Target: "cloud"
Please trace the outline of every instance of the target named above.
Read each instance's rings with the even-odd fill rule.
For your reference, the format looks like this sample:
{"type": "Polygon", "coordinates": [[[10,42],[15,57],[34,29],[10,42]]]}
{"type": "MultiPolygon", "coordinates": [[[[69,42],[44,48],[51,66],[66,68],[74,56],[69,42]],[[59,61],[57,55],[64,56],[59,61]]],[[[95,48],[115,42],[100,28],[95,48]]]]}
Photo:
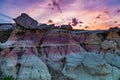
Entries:
{"type": "MultiPolygon", "coordinates": [[[[86,29],[99,29],[108,28],[111,21],[118,21],[120,16],[116,11],[119,10],[120,5],[119,0],[60,0],[59,6],[62,11],[62,13],[61,13],[55,8],[54,10],[50,10],[52,9],[47,5],[52,3],[51,0],[17,0],[19,1],[13,0],[0,0],[0,6],[1,4],[0,11],[0,12],[4,13],[14,18],[18,16],[22,13],[26,13],[30,15],[31,17],[35,19],[41,23],[46,23],[49,21],[47,20],[52,20],[54,23],[59,24],[66,24],[70,23],[73,18],[77,18],[79,20],[84,22],[83,24],[79,24],[82,26],[76,26],[73,28],[78,28],[78,29],[86,27],[84,26],[88,26],[90,27],[86,29]],[[96,17],[99,17],[99,19],[96,19],[96,17]],[[100,15],[102,16],[99,16],[100,15]]],[[[58,1],[59,1],[59,0],[55,0],[58,1]]]]}
{"type": "Polygon", "coordinates": [[[12,18],[4,14],[0,13],[0,23],[13,23],[14,22],[12,18]]]}

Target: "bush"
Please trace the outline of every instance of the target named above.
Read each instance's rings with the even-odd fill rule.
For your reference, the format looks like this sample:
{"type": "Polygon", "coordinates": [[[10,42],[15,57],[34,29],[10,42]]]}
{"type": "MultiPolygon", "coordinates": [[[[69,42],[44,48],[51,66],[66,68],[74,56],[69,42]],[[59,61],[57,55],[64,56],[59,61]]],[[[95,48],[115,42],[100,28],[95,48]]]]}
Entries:
{"type": "Polygon", "coordinates": [[[12,76],[6,76],[1,79],[2,80],[14,80],[14,77],[12,76]]]}

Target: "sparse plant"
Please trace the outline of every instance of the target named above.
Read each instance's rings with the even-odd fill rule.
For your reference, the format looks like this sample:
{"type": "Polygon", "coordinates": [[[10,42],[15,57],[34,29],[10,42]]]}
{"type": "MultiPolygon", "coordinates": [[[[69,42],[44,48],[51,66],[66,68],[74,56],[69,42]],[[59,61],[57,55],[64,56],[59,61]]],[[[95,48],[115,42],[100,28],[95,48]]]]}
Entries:
{"type": "Polygon", "coordinates": [[[14,77],[11,75],[7,76],[5,76],[0,80],[14,80],[14,77]]]}

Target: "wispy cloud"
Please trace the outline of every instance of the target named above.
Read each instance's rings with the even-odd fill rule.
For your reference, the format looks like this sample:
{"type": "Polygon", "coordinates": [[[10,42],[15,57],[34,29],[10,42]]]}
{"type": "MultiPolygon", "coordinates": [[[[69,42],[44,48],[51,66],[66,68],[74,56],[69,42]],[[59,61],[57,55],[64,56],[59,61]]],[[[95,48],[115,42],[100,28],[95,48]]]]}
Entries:
{"type": "MultiPolygon", "coordinates": [[[[36,19],[41,23],[48,22],[48,20],[52,20],[54,22],[52,23],[63,24],[67,24],[72,21],[73,18],[77,18],[79,21],[83,21],[84,22],[83,24],[79,24],[73,28],[79,29],[82,28],[86,28],[84,27],[89,26],[88,29],[104,29],[108,28],[112,26],[116,26],[116,23],[112,23],[111,25],[111,22],[118,21],[118,23],[120,23],[119,19],[120,15],[120,13],[117,13],[117,12],[120,8],[119,9],[120,5],[119,0],[60,0],[61,1],[59,4],[60,7],[62,11],[62,13],[61,13],[56,9],[52,10],[49,6],[52,2],[52,0],[17,0],[19,1],[13,0],[1,0],[0,3],[1,7],[0,8],[0,12],[4,13],[12,17],[16,17],[22,13],[26,13],[30,15],[32,18],[36,19]],[[99,15],[101,15],[99,19],[97,19],[95,18],[99,15]]],[[[59,1],[59,0],[55,0],[55,1],[59,1]]]]}
{"type": "Polygon", "coordinates": [[[0,13],[0,23],[13,23],[14,22],[12,18],[11,17],[4,14],[0,13]]]}

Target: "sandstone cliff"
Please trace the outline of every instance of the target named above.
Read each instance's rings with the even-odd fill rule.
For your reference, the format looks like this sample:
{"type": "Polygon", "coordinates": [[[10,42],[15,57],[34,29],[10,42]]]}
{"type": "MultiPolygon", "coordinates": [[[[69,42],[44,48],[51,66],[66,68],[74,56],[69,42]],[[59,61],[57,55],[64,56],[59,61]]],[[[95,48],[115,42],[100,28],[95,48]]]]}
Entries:
{"type": "Polygon", "coordinates": [[[31,18],[26,14],[23,14],[15,19],[14,19],[16,23],[16,27],[15,28],[10,34],[6,42],[0,44],[0,68],[3,76],[4,75],[13,75],[16,80],[120,80],[120,29],[118,28],[112,28],[108,30],[98,30],[94,31],[78,30],[73,30],[70,25],[64,25],[61,27],[57,27],[53,25],[48,25],[44,24],[38,25],[38,22],[31,18]]]}

